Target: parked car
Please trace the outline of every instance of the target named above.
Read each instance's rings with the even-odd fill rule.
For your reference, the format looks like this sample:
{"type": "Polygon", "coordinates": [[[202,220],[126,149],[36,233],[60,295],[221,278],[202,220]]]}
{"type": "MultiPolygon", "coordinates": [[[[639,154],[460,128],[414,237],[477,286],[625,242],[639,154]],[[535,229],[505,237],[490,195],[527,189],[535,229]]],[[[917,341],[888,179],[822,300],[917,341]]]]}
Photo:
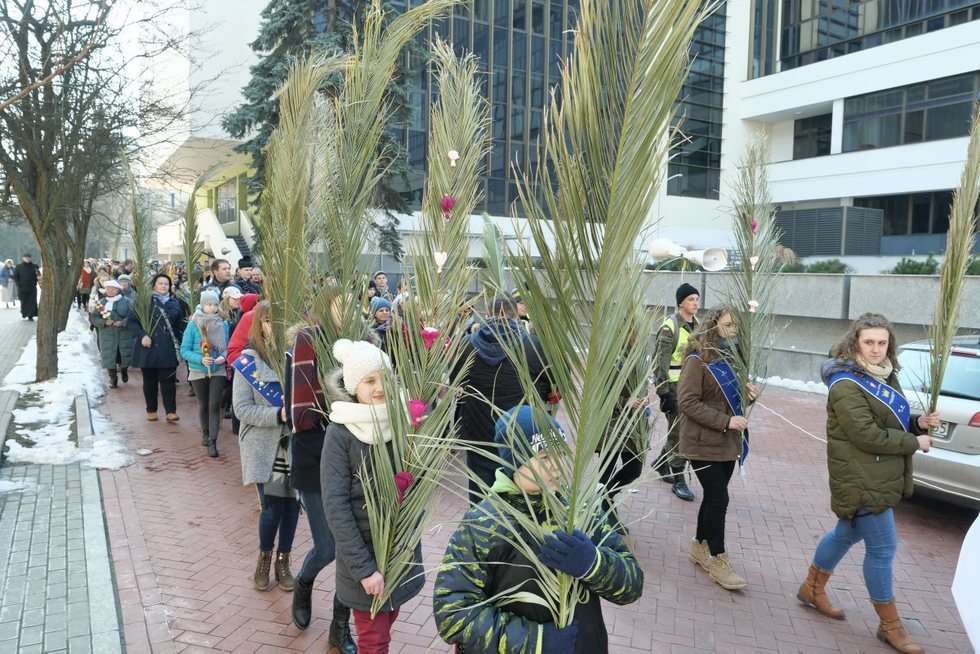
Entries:
{"type": "MultiPolygon", "coordinates": [[[[929,494],[937,494],[951,502],[975,508],[980,507],[980,336],[963,336],[955,339],[941,388],[938,406],[941,424],[933,434],[933,446],[928,453],[920,453],[915,456],[914,476],[917,488],[929,494]]],[[[897,352],[902,369],[899,373],[900,382],[914,413],[925,413],[929,399],[930,341],[918,341],[901,346],[897,352]]]]}

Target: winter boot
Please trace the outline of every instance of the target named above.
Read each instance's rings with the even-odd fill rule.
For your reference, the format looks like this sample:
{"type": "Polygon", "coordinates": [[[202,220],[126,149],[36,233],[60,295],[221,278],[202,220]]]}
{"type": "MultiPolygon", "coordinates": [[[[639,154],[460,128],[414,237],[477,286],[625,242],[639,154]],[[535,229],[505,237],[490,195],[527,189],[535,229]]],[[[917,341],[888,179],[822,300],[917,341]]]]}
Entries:
{"type": "Polygon", "coordinates": [[[207,447],[209,446],[210,440],[209,436],[208,436],[207,432],[202,432],[202,437],[201,442],[202,446],[207,447]]]}
{"type": "Polygon", "coordinates": [[[658,465],[655,461],[654,465],[655,472],[661,481],[666,483],[673,484],[673,472],[670,467],[667,459],[663,459],[658,465]]]}
{"type": "Polygon", "coordinates": [[[708,571],[708,562],[710,558],[710,552],[706,541],[698,541],[696,538],[691,540],[689,559],[694,563],[706,571],[708,571]]]}
{"type": "Polygon", "coordinates": [[[271,589],[270,576],[270,571],[272,560],[272,550],[268,551],[260,551],[256,569],[253,578],[254,585],[257,590],[266,591],[271,589]]]}
{"type": "Polygon", "coordinates": [[[304,631],[310,625],[312,614],[312,597],[313,583],[306,584],[297,576],[293,594],[292,609],[292,619],[297,628],[304,631]]]}
{"type": "Polygon", "coordinates": [[[872,602],[879,617],[880,623],[877,633],[878,639],[889,645],[894,649],[904,654],[921,654],[925,650],[913,642],[911,637],[903,625],[894,601],[886,603],[880,603],[872,602]]]}
{"type": "Polygon", "coordinates": [[[179,416],[175,413],[167,413],[165,418],[168,423],[175,423],[179,421],[180,420],[179,416]]]}
{"type": "Polygon", "coordinates": [[[731,565],[726,553],[722,553],[715,556],[709,556],[706,569],[710,577],[719,585],[723,588],[731,591],[743,589],[747,586],[747,581],[743,578],[736,574],[731,565]]]}
{"type": "Polygon", "coordinates": [[[122,367],[121,370],[121,379],[123,383],[128,383],[129,380],[128,369],[127,367],[122,367]]]}
{"type": "Polygon", "coordinates": [[[797,597],[801,603],[816,609],[820,613],[828,617],[839,620],[843,620],[845,615],[843,610],[832,605],[826,593],[826,586],[832,573],[818,569],[815,565],[811,565],[806,579],[799,589],[797,597]]]}
{"type": "Polygon", "coordinates": [[[333,614],[328,637],[328,654],[357,654],[357,647],[351,635],[349,623],[350,619],[350,609],[342,604],[335,595],[333,602],[333,614]]]}
{"type": "Polygon", "coordinates": [[[217,447],[216,439],[208,439],[208,445],[207,443],[209,457],[213,458],[217,458],[219,455],[217,447]]]}
{"type": "Polygon", "coordinates": [[[107,371],[110,383],[109,386],[114,389],[118,387],[118,383],[117,370],[114,368],[110,369],[107,369],[107,371]]]}
{"type": "Polygon", "coordinates": [[[275,564],[275,573],[276,579],[280,588],[285,591],[293,591],[295,586],[295,580],[290,569],[290,553],[281,551],[277,553],[275,564]]]}
{"type": "Polygon", "coordinates": [[[155,411],[153,412],[147,411],[147,420],[153,422],[157,421],[158,420],[158,416],[156,412],[155,411]]]}
{"type": "Polygon", "coordinates": [[[695,496],[688,486],[684,477],[683,473],[679,473],[674,479],[672,490],[673,494],[682,500],[690,502],[694,501],[695,496]]]}

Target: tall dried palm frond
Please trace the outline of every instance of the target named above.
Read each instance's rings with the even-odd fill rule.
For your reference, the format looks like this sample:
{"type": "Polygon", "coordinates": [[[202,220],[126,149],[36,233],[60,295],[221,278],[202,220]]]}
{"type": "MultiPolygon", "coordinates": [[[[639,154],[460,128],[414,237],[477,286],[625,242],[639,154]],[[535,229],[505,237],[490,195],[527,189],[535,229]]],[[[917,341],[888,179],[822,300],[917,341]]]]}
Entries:
{"type": "Polygon", "coordinates": [[[484,230],[483,234],[484,254],[484,269],[482,273],[482,287],[496,291],[503,291],[505,283],[505,257],[506,249],[499,229],[496,225],[488,216],[484,215],[484,230]]]}
{"type": "Polygon", "coordinates": [[[422,207],[423,232],[409,245],[413,266],[407,298],[396,307],[386,339],[397,368],[388,386],[387,401],[393,436],[389,449],[373,448],[369,463],[362,472],[367,510],[370,518],[375,559],[385,579],[386,594],[375,598],[373,610],[378,611],[415,563],[415,551],[421,539],[427,508],[448,464],[456,438],[455,421],[457,391],[468,364],[459,350],[466,336],[459,321],[473,273],[466,265],[469,216],[482,197],[477,175],[485,158],[489,111],[478,89],[476,60],[470,55],[458,60],[449,44],[438,40],[433,47],[433,66],[440,95],[431,109],[428,172],[422,207]],[[414,481],[401,502],[393,478],[400,472],[409,472],[414,481]]]}
{"type": "MultiPolygon", "coordinates": [[[[381,2],[375,0],[365,14],[362,28],[354,30],[354,53],[344,61],[344,77],[339,93],[323,102],[318,113],[315,141],[315,166],[310,208],[315,227],[314,238],[323,255],[323,277],[342,290],[347,301],[337,302],[336,317],[329,314],[333,310],[315,297],[311,303],[312,318],[321,328],[322,336],[316,343],[318,361],[333,363],[331,344],[339,337],[361,339],[366,327],[361,301],[367,284],[359,261],[371,226],[371,207],[376,204],[379,184],[394,158],[379,145],[393,108],[388,93],[398,60],[407,44],[425,27],[455,4],[457,0],[430,0],[403,13],[387,22],[381,2]]],[[[319,366],[322,375],[329,372],[329,365],[319,366]]]]}
{"type": "Polygon", "coordinates": [[[195,287],[195,275],[194,268],[200,261],[205,252],[203,243],[198,236],[198,223],[197,219],[196,194],[203,181],[203,177],[197,180],[192,190],[185,209],[182,227],[182,248],[187,278],[188,305],[192,308],[196,307],[199,301],[200,290],[195,287]]]}
{"type": "Polygon", "coordinates": [[[929,370],[930,412],[936,411],[951,348],[958,329],[960,307],[964,278],[969,266],[977,229],[976,207],[980,193],[980,109],[975,109],[970,135],[966,161],[959,186],[954,195],[951,207],[945,254],[940,273],[940,287],[934,318],[929,330],[932,350],[929,370]]]}
{"type": "Polygon", "coordinates": [[[133,261],[134,265],[131,281],[134,292],[133,302],[136,315],[145,333],[152,336],[160,319],[159,312],[154,309],[152,301],[153,291],[150,285],[150,272],[149,255],[152,224],[150,210],[140,190],[138,182],[131,169],[127,167],[127,173],[130,195],[131,235],[134,247],[133,261]]]}
{"type": "MultiPolygon", "coordinates": [[[[775,223],[775,212],[769,191],[766,163],[768,148],[764,132],[750,140],[738,165],[738,173],[732,185],[733,223],[736,251],[742,266],[731,275],[731,282],[726,301],[731,310],[738,334],[738,349],[729,359],[738,380],[742,398],[748,398],[748,384],[754,380],[767,379],[767,363],[772,344],[774,314],[772,305],[774,283],[781,264],[777,248],[781,234],[775,223]]],[[[743,400],[743,415],[748,416],[752,405],[743,400]]]]}
{"type": "Polygon", "coordinates": [[[325,76],[337,67],[337,60],[309,56],[293,63],[285,82],[278,92],[279,106],[279,124],[270,136],[267,148],[267,182],[255,228],[264,247],[262,263],[266,276],[265,293],[270,303],[270,317],[273,330],[270,347],[273,367],[281,378],[284,373],[283,362],[288,345],[285,330],[305,315],[310,263],[307,215],[313,162],[314,98],[325,76]]]}
{"type": "MultiPolygon", "coordinates": [[[[641,304],[643,264],[636,256],[636,244],[649,215],[654,197],[664,180],[675,101],[685,74],[689,42],[705,11],[700,3],[681,0],[582,0],[572,57],[564,66],[560,101],[552,100],[536,179],[522,179],[519,188],[531,243],[521,242],[513,274],[535,324],[535,332],[552,383],[560,390],[575,449],[564,451],[561,488],[543,492],[541,500],[551,521],[570,531],[576,527],[592,534],[609,518],[601,507],[607,491],[599,484],[601,468],[612,464],[642,418],[642,411],[616,410],[640,397],[646,389],[629,387],[630,379],[649,377],[648,348],[636,336],[649,326],[649,316],[641,304]]],[[[570,624],[576,605],[586,600],[588,591],[582,583],[539,562],[536,554],[547,527],[492,493],[487,496],[500,520],[496,526],[533,563],[543,596],[533,597],[516,588],[510,596],[545,605],[560,628],[570,624]]],[[[544,416],[547,408],[525,363],[517,366],[526,394],[536,414],[544,416]]],[[[513,361],[524,361],[522,345],[510,339],[506,346],[513,361]]]]}

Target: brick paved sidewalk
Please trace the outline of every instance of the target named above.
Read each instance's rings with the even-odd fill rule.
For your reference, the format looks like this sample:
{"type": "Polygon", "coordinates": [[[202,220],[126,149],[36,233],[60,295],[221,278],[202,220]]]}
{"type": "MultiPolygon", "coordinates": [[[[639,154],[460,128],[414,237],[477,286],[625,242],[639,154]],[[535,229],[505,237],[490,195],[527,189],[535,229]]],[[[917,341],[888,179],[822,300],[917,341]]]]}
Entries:
{"type": "MultiPolygon", "coordinates": [[[[0,485],[15,484],[19,489],[0,494],[0,653],[58,652],[110,654],[121,651],[121,629],[116,605],[97,471],[74,464],[61,466],[7,463],[0,470],[0,485]]],[[[0,357],[0,381],[10,372],[33,333],[35,323],[23,322],[17,310],[0,310],[0,339],[4,344],[0,357]]],[[[1,391],[0,396],[0,426],[6,429],[9,412],[17,398],[17,392],[1,391]]]]}
{"type": "MultiPolygon", "coordinates": [[[[299,632],[290,621],[291,595],[275,590],[265,593],[254,591],[250,582],[257,552],[257,504],[254,490],[241,486],[237,443],[225,421],[218,460],[209,459],[200,443],[195,404],[183,383],[178,392],[180,424],[146,423],[137,372],[127,386],[111,393],[105,407],[111,418],[130,431],[130,449],[147,448],[153,452],[122,471],[101,471],[105,508],[128,652],[325,652],[334,567],[328,567],[316,581],[314,621],[306,632],[299,632]]],[[[686,555],[698,507],[674,498],[666,484],[650,480],[629,498],[625,516],[631,520],[636,553],[647,574],[643,599],[627,608],[603,604],[613,652],[890,652],[873,637],[877,622],[866,596],[861,573],[861,546],[848,555],[832,581],[832,596],[849,614],[846,622],[829,621],[800,606],[794,595],[818,539],[835,521],[829,510],[824,446],[759,408],[754,417],[753,444],[747,480],[733,479],[727,544],[736,568],[750,579],[749,588],[734,594],[721,590],[690,564],[686,555]]],[[[928,652],[962,653],[970,649],[949,591],[959,547],[974,514],[937,502],[915,500],[902,504],[896,513],[902,543],[897,557],[896,587],[901,613],[928,652]]],[[[405,607],[395,627],[394,654],[449,651],[437,636],[431,613],[431,574],[425,591],[405,607]]],[[[769,389],[762,401],[814,434],[823,435],[823,397],[769,389]]],[[[459,500],[443,496],[435,511],[436,528],[423,540],[427,567],[437,563],[463,507],[459,500]]],[[[294,572],[311,545],[304,515],[294,547],[294,572]]]]}

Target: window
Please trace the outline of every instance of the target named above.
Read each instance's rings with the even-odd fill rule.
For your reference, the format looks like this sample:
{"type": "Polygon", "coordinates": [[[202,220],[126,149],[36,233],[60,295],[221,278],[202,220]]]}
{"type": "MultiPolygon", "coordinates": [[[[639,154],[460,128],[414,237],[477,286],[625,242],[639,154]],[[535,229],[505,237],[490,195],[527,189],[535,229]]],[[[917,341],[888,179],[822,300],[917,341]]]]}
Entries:
{"type": "MultiPolygon", "coordinates": [[[[980,17],[980,2],[963,0],[782,0],[782,15],[780,53],[781,70],[786,70],[922,34],[961,24],[980,17]]],[[[776,72],[770,62],[769,53],[764,50],[773,39],[776,0],[755,0],[753,20],[751,76],[755,77],[776,72]]]]}
{"type": "Polygon", "coordinates": [[[968,73],[900,88],[886,90],[846,99],[844,111],[843,148],[844,152],[968,136],[973,103],[980,85],[980,73],[968,73]]]}
{"type": "Polygon", "coordinates": [[[800,159],[830,154],[832,114],[827,114],[794,121],[794,146],[793,159],[800,159]]]}
{"type": "Polygon", "coordinates": [[[855,206],[881,209],[883,213],[883,236],[891,236],[918,234],[943,234],[948,231],[950,207],[952,200],[952,191],[944,190],[935,192],[887,196],[878,196],[853,199],[855,206]]]}
{"type": "Polygon", "coordinates": [[[237,178],[233,178],[217,187],[216,212],[219,222],[223,224],[227,224],[237,222],[238,218],[238,199],[237,178]]]}

